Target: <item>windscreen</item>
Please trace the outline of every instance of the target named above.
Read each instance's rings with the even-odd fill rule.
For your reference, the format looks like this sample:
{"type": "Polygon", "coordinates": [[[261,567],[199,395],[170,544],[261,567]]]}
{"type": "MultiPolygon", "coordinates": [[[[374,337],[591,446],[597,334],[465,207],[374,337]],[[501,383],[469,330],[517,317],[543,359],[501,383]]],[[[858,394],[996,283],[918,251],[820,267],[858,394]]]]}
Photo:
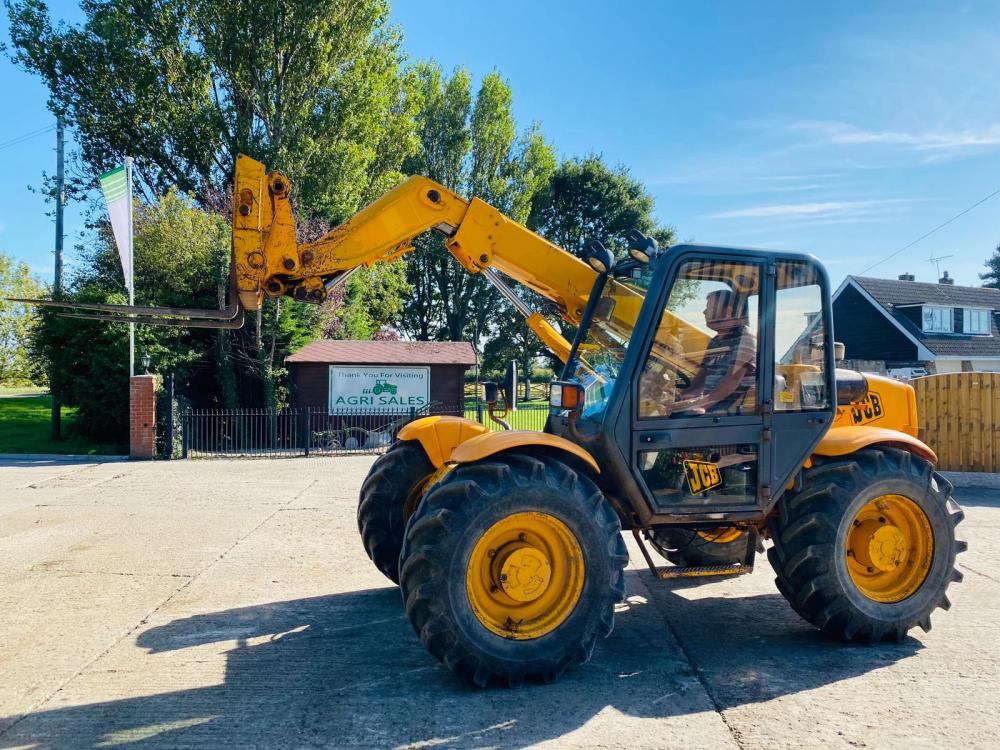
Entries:
{"type": "Polygon", "coordinates": [[[585,389],[583,417],[597,417],[604,412],[621,368],[649,282],[648,265],[632,269],[626,276],[607,280],[600,297],[595,306],[592,319],[579,340],[574,355],[568,363],[563,378],[579,382],[585,389]]]}

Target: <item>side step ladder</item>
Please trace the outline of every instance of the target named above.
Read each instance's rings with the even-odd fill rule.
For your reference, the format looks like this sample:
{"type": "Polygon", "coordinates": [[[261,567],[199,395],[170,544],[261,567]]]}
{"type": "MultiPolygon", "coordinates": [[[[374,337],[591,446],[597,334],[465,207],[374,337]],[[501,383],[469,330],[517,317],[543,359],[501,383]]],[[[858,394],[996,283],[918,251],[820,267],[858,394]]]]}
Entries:
{"type": "Polygon", "coordinates": [[[638,529],[631,530],[652,575],[661,580],[700,577],[748,574],[752,572],[759,542],[757,529],[752,528],[747,530],[749,534],[746,557],[742,562],[724,565],[696,566],[657,566],[652,559],[638,529]]]}

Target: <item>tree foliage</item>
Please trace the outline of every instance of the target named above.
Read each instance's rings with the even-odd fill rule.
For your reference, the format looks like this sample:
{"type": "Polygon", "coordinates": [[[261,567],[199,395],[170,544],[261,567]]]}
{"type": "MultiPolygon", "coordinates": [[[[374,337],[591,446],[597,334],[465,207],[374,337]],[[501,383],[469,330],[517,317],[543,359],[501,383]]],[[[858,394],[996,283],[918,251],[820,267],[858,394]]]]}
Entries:
{"type": "MultiPolygon", "coordinates": [[[[609,168],[601,157],[592,155],[582,159],[566,159],[532,195],[528,226],[555,244],[579,255],[591,240],[600,240],[619,256],[625,252],[624,238],[631,229],[636,228],[655,237],[663,247],[674,242],[673,229],[657,224],[653,215],[654,201],[643,184],[632,177],[624,167],[609,168]]],[[[491,340],[484,347],[484,371],[494,374],[502,373],[507,360],[517,359],[522,373],[530,373],[534,362],[548,354],[547,350],[524,323],[522,318],[507,308],[497,314],[491,340]]],[[[531,308],[548,310],[550,318],[557,319],[556,313],[538,295],[520,288],[517,292],[531,308]]],[[[560,326],[565,336],[571,339],[576,330],[562,322],[560,326]]]]}
{"type": "Polygon", "coordinates": [[[285,172],[298,187],[298,199],[310,212],[336,223],[397,182],[401,160],[415,149],[413,98],[407,96],[397,30],[389,26],[386,0],[279,0],[269,3],[225,0],[82,0],[85,22],[78,26],[53,23],[42,0],[7,0],[14,61],[41,76],[49,88],[52,108],[63,115],[80,143],[80,181],[89,188],[98,174],[121,164],[126,156],[135,156],[135,170],[156,195],[175,185],[203,202],[226,184],[238,153],[245,153],[285,172]]]}
{"type": "MultiPolygon", "coordinates": [[[[223,218],[197,208],[189,197],[172,188],[157,204],[136,204],[134,227],[136,304],[174,306],[217,307],[224,293],[227,277],[230,230],[223,218]]],[[[36,356],[49,365],[49,380],[65,402],[79,406],[77,423],[84,433],[125,442],[128,434],[128,326],[75,320],[48,313],[43,315],[33,345],[36,356]]],[[[225,386],[234,388],[227,339],[218,332],[202,329],[139,326],[136,333],[136,355],[150,354],[153,371],[175,373],[180,383],[193,382],[204,406],[223,403],[225,386]]],[[[105,223],[97,228],[91,241],[77,249],[82,259],[66,285],[66,294],[77,301],[121,304],[127,302],[119,256],[110,227],[105,223]]]]}
{"type": "Polygon", "coordinates": [[[591,155],[583,158],[563,161],[547,183],[534,197],[528,222],[528,226],[554,243],[579,255],[590,240],[599,239],[618,256],[625,252],[625,235],[634,228],[655,237],[663,247],[675,241],[672,228],[658,226],[653,216],[654,201],[645,186],[623,167],[609,168],[599,156],[591,155]]]}
{"type": "Polygon", "coordinates": [[[1000,288],[1000,244],[998,244],[993,253],[984,264],[988,272],[979,274],[980,279],[984,281],[983,286],[989,288],[1000,288]]]}
{"type": "Polygon", "coordinates": [[[37,313],[26,305],[7,301],[7,297],[20,298],[33,298],[41,296],[43,288],[40,282],[32,276],[27,265],[17,261],[0,251],[0,384],[11,385],[25,384],[44,380],[44,372],[40,372],[30,353],[29,341],[37,320],[37,313]]]}
{"type": "MultiPolygon", "coordinates": [[[[461,68],[448,77],[435,63],[422,63],[415,67],[419,150],[403,164],[406,172],[424,174],[460,194],[478,197],[518,220],[525,221],[533,194],[545,183],[555,166],[555,156],[537,128],[531,128],[518,140],[512,112],[512,95],[509,85],[495,72],[486,76],[474,98],[471,92],[471,81],[467,72],[461,68]]],[[[415,243],[416,250],[407,259],[407,277],[412,291],[403,313],[403,330],[418,340],[457,340],[485,335],[492,323],[491,316],[499,303],[496,292],[480,276],[469,274],[455,262],[438,235],[425,235],[415,243]]]]}

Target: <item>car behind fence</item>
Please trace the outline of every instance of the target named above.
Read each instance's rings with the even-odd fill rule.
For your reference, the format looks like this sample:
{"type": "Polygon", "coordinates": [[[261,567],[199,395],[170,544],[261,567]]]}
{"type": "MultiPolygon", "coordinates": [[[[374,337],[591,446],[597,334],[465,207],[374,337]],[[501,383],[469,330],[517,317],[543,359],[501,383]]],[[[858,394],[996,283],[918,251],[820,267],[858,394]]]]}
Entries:
{"type": "MultiPolygon", "coordinates": [[[[322,407],[306,407],[282,409],[186,410],[181,413],[181,457],[268,457],[380,453],[394,442],[400,429],[409,422],[425,416],[454,415],[476,420],[494,430],[502,430],[504,426],[490,419],[486,405],[480,402],[453,406],[436,403],[422,409],[411,409],[399,414],[375,413],[361,409],[331,413],[322,407]]],[[[543,429],[548,412],[547,402],[529,402],[500,416],[513,429],[543,429]]]]}

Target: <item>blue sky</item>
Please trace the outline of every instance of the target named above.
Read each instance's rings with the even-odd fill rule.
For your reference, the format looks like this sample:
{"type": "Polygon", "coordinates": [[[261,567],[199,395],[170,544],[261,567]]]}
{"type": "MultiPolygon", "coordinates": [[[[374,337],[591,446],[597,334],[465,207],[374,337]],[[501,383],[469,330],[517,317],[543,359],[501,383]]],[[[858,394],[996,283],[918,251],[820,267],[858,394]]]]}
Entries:
{"type": "MultiPolygon", "coordinates": [[[[1000,3],[845,2],[832,4],[760,2],[521,2],[485,3],[395,0],[392,18],[404,29],[406,51],[414,58],[434,58],[447,69],[466,65],[476,80],[496,67],[511,83],[519,125],[537,121],[563,157],[598,152],[610,162],[625,164],[655,195],[659,219],[675,226],[681,238],[705,242],[802,250],[819,255],[836,281],[862,270],[1000,187],[1000,3]]],[[[27,190],[54,161],[52,133],[0,151],[4,166],[4,199],[0,204],[0,249],[26,261],[44,277],[51,277],[52,225],[41,199],[27,190]]],[[[907,270],[926,282],[937,278],[928,256],[952,256],[940,262],[960,283],[976,284],[984,261],[1000,241],[999,195],[906,252],[867,273],[888,278],[907,270]]],[[[50,123],[41,84],[1,61],[0,84],[5,100],[18,102],[18,117],[0,118],[0,143],[50,123]]],[[[52,2],[56,16],[78,18],[74,3],[52,2]]],[[[66,229],[78,232],[81,221],[72,211],[66,229]]]]}

